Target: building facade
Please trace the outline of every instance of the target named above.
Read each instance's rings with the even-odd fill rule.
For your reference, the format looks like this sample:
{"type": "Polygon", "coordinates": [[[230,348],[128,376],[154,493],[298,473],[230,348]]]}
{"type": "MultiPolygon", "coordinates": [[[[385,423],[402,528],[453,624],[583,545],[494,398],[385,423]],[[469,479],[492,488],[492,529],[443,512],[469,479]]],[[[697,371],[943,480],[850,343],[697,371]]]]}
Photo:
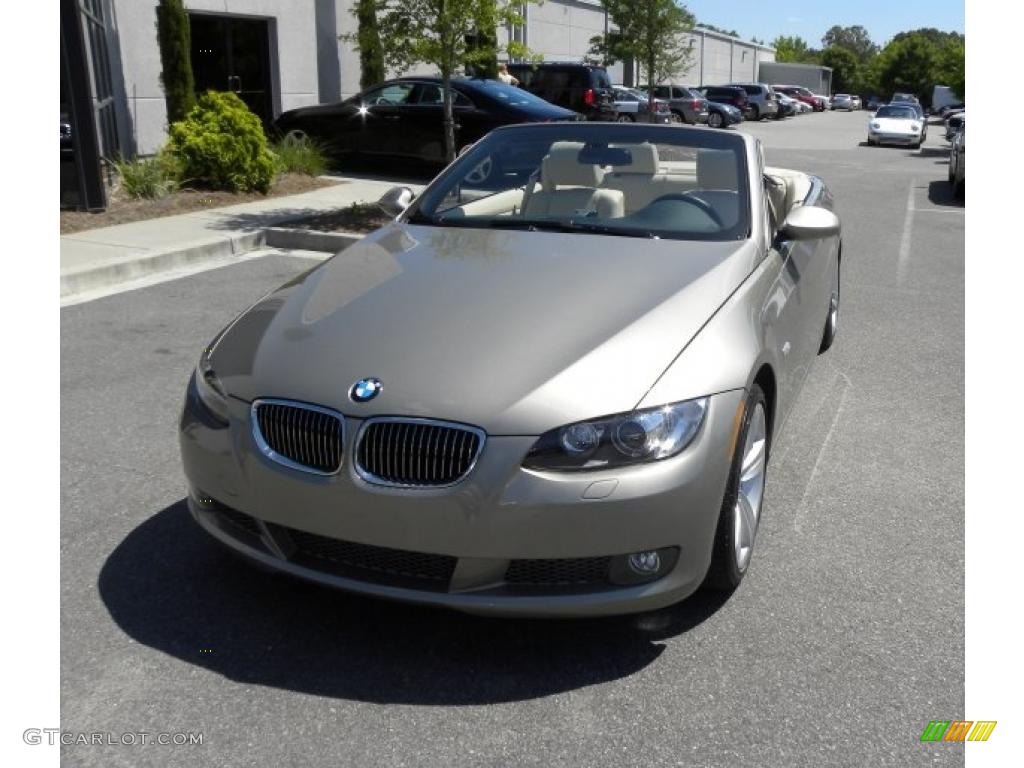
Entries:
{"type": "Polygon", "coordinates": [[[824,66],[790,63],[769,62],[761,64],[759,74],[762,82],[773,84],[802,86],[817,94],[832,95],[832,69],[824,66]]]}
{"type": "MultiPolygon", "coordinates": [[[[358,93],[360,72],[358,51],[339,36],[356,31],[355,0],[184,0],[190,18],[192,41],[191,58],[197,89],[234,90],[267,124],[283,111],[305,105],[335,101],[358,93]]],[[[89,13],[104,32],[105,51],[93,49],[93,59],[105,58],[109,81],[104,103],[113,136],[103,141],[101,156],[153,154],[166,139],[166,108],[160,80],[161,64],[156,34],[156,0],[61,0],[89,13]]],[[[580,61],[586,56],[592,38],[609,31],[609,18],[598,0],[550,0],[526,6],[524,25],[515,29],[498,29],[499,43],[514,37],[548,61],[580,61]]],[[[698,27],[685,40],[691,51],[691,65],[672,80],[694,85],[756,80],[760,63],[775,60],[772,49],[698,27]]],[[[613,82],[633,83],[635,68],[628,62],[608,67],[613,82]]],[[[92,70],[101,69],[91,60],[92,70]]]]}

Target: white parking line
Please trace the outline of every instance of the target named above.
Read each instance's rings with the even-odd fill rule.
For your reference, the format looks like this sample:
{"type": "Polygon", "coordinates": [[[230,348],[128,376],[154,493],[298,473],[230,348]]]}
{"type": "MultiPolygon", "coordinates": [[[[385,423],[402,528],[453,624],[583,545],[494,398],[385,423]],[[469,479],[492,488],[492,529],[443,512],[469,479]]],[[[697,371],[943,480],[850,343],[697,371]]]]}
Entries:
{"type": "Polygon", "coordinates": [[[912,179],[909,186],[905,218],[898,256],[897,269],[897,285],[902,285],[905,278],[912,242],[913,215],[915,211],[914,200],[914,193],[916,180],[912,179]]]}

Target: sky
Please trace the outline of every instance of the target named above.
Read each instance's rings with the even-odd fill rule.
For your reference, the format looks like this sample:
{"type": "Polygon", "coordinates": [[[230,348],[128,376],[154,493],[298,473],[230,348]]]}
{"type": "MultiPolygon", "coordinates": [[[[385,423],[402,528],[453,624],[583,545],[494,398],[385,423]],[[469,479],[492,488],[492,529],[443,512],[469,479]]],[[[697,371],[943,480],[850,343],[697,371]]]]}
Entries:
{"type": "Polygon", "coordinates": [[[846,26],[860,25],[867,29],[873,42],[882,46],[898,32],[924,27],[934,27],[944,31],[964,32],[965,5],[962,0],[860,0],[856,2],[832,2],[827,0],[689,0],[683,0],[684,5],[694,14],[699,22],[706,22],[727,30],[736,30],[744,40],[754,36],[769,43],[779,35],[803,37],[811,47],[820,47],[823,34],[833,25],[846,26]]]}

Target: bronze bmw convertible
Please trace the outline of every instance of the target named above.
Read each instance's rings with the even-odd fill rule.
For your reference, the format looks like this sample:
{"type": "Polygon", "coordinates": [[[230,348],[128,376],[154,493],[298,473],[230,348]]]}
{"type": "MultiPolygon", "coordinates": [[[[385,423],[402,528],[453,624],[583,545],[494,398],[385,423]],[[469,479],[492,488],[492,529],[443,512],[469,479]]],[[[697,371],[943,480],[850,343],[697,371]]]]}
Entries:
{"type": "Polygon", "coordinates": [[[504,615],[581,615],[641,612],[680,601],[701,586],[734,590],[749,568],[762,508],[768,459],[811,363],[836,337],[840,292],[841,228],[822,180],[798,171],[767,167],[759,141],[749,136],[673,126],[551,123],[498,128],[468,149],[417,197],[399,187],[381,200],[396,216],[393,222],[255,303],[205,348],[189,386],[179,430],[191,512],[200,525],[222,543],[262,565],[305,579],[367,595],[504,615]]]}

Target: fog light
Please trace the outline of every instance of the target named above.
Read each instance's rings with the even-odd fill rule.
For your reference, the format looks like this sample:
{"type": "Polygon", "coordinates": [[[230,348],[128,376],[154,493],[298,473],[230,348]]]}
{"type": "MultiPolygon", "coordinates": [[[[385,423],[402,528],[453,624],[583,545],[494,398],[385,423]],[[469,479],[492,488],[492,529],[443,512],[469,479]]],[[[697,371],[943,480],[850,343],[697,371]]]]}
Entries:
{"type": "Polygon", "coordinates": [[[661,563],[661,559],[657,551],[649,551],[630,555],[628,562],[630,568],[636,573],[640,575],[650,575],[655,573],[660,569],[661,563]]]}
{"type": "Polygon", "coordinates": [[[678,547],[673,546],[653,550],[615,556],[610,564],[609,579],[614,584],[624,586],[636,585],[654,581],[665,576],[673,570],[678,560],[680,552],[678,547]]]}

